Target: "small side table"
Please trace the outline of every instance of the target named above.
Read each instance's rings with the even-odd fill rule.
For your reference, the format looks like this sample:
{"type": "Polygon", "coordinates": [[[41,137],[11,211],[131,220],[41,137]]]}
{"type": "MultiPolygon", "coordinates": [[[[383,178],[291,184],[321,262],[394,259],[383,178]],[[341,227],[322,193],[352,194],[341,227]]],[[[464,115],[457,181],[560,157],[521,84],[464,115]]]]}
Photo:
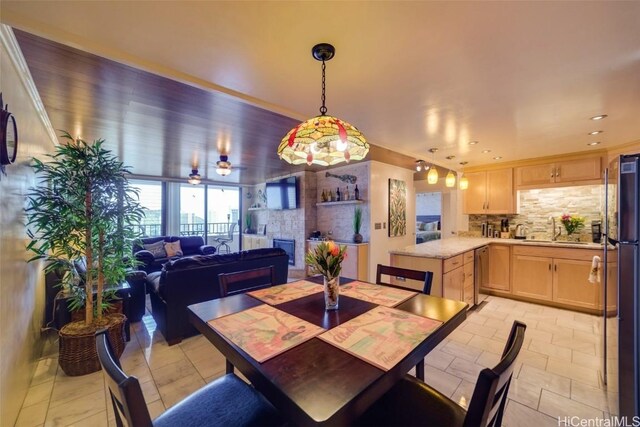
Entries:
{"type": "MultiPolygon", "coordinates": [[[[71,300],[70,295],[63,293],[59,293],[56,297],[55,301],[54,324],[55,328],[59,330],[63,326],[72,321],[72,316],[69,307],[71,300]]],[[[125,323],[125,331],[126,341],[130,341],[130,322],[129,317],[131,294],[131,288],[128,282],[125,281],[117,286],[116,293],[117,297],[122,300],[122,310],[127,319],[125,323]]],[[[94,290],[94,299],[98,293],[94,290]]]]}

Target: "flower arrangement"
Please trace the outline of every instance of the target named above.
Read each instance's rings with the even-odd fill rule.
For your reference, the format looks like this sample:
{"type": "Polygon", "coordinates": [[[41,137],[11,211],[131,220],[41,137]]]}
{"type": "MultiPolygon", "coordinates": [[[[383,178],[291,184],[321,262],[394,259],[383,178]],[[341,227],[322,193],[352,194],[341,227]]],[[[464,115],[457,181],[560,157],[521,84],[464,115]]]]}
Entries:
{"type": "Polygon", "coordinates": [[[332,241],[320,242],[315,248],[308,251],[305,257],[306,264],[310,266],[313,271],[329,279],[337,278],[340,274],[342,266],[342,262],[346,257],[347,246],[341,246],[332,241]]]}
{"type": "Polygon", "coordinates": [[[578,230],[583,227],[585,222],[585,218],[575,215],[575,216],[568,214],[564,214],[561,216],[561,220],[566,230],[568,235],[571,235],[578,230]]]}

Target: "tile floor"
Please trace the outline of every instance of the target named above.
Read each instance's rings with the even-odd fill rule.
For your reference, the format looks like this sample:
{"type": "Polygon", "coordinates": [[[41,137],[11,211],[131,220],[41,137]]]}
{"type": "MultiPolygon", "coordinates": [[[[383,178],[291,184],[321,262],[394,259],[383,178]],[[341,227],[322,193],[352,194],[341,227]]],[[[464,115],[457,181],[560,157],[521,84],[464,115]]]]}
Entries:
{"type": "MultiPolygon", "coordinates": [[[[426,358],[425,375],[427,382],[465,407],[470,399],[478,373],[482,368],[494,365],[498,360],[513,320],[521,320],[527,324],[525,343],[515,370],[503,423],[507,426],[558,426],[558,416],[577,416],[590,419],[608,417],[610,412],[606,391],[600,381],[597,317],[593,316],[490,296],[480,310],[470,312],[466,321],[432,352],[426,358]]],[[[170,348],[156,329],[151,315],[146,315],[142,322],[132,325],[132,337],[121,359],[125,372],[138,377],[152,418],[211,380],[223,374],[225,367],[223,356],[202,336],[192,337],[170,348]]],[[[51,339],[40,361],[16,424],[20,427],[35,426],[111,426],[115,424],[102,372],[80,377],[68,377],[57,367],[56,342],[51,339]]]]}

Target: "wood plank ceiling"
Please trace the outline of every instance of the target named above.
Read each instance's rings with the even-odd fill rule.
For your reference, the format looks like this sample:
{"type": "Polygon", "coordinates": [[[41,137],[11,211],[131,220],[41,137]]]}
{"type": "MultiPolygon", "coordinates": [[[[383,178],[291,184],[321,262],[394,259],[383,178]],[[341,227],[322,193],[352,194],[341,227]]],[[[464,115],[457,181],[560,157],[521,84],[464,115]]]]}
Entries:
{"type": "MultiPolygon", "coordinates": [[[[105,147],[113,151],[137,175],[160,177],[185,180],[193,167],[197,167],[204,179],[233,184],[250,185],[259,183],[274,177],[306,170],[321,170],[318,166],[292,166],[280,160],[276,153],[280,139],[300,121],[258,107],[224,93],[205,90],[150,73],[15,29],[15,34],[52,124],[57,131],[65,130],[86,140],[105,139],[105,147]],[[228,154],[233,171],[228,177],[220,177],[215,171],[220,154],[228,154]]],[[[400,155],[393,158],[391,162],[411,169],[412,158],[400,155]]],[[[384,160],[383,150],[374,148],[371,154],[379,160],[384,160]]]]}

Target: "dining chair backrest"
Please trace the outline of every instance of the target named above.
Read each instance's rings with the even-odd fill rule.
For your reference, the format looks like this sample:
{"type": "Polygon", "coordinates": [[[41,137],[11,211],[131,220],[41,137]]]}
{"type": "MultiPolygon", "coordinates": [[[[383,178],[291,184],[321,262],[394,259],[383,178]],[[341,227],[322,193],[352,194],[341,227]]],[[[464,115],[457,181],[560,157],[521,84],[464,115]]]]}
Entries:
{"type": "Polygon", "coordinates": [[[96,349],[101,366],[106,375],[106,379],[113,407],[117,427],[122,427],[125,425],[139,427],[151,427],[152,423],[138,379],[134,377],[127,376],[122,370],[109,340],[107,330],[106,329],[96,332],[96,349]],[[126,425],[122,422],[126,420],[126,425]]]}
{"type": "Polygon", "coordinates": [[[224,297],[237,294],[269,287],[276,282],[274,265],[255,269],[229,273],[222,273],[218,275],[221,297],[224,297]]]}
{"type": "Polygon", "coordinates": [[[377,267],[376,280],[376,284],[378,284],[396,287],[404,287],[382,281],[382,276],[385,275],[395,278],[397,277],[407,279],[416,280],[423,283],[423,287],[422,292],[427,295],[429,295],[431,291],[431,287],[433,279],[433,272],[427,271],[421,271],[389,266],[378,264],[377,267]]]}
{"type": "Polygon", "coordinates": [[[231,240],[229,241],[233,241],[234,232],[238,225],[237,222],[235,222],[231,224],[228,230],[228,238],[231,240]]]}
{"type": "Polygon", "coordinates": [[[523,344],[526,325],[516,320],[512,327],[500,362],[492,369],[486,368],[481,371],[469,404],[464,423],[466,427],[477,426],[501,427],[502,421],[515,362],[523,344]]]}

